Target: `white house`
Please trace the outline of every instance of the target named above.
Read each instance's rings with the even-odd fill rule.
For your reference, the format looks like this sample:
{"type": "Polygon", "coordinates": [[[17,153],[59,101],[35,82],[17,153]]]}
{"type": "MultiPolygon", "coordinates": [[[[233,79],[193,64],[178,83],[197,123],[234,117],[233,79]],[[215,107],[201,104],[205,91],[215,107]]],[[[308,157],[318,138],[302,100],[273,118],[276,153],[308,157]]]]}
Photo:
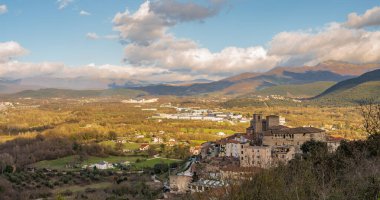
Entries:
{"type": "Polygon", "coordinates": [[[111,169],[115,167],[111,164],[113,163],[109,163],[105,161],[102,161],[102,162],[90,165],[89,167],[91,168],[102,169],[100,170],[111,169]]]}

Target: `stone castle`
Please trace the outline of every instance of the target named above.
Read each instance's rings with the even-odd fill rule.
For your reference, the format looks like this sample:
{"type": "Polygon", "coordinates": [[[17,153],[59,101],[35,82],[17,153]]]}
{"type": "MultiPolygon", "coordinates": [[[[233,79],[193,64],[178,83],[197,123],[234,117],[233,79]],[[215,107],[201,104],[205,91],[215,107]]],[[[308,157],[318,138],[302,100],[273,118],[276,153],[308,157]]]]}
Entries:
{"type": "Polygon", "coordinates": [[[202,158],[213,157],[228,157],[238,159],[241,167],[253,167],[268,168],[271,166],[281,163],[286,163],[292,159],[298,154],[302,153],[301,146],[306,142],[312,140],[324,142],[328,142],[328,146],[332,146],[337,145],[329,142],[324,130],[312,127],[301,127],[291,128],[283,125],[284,120],[282,117],[275,115],[271,115],[264,117],[260,114],[254,114],[249,126],[246,130],[246,133],[237,133],[233,135],[215,142],[210,142],[203,144],[201,155],[202,158]]]}

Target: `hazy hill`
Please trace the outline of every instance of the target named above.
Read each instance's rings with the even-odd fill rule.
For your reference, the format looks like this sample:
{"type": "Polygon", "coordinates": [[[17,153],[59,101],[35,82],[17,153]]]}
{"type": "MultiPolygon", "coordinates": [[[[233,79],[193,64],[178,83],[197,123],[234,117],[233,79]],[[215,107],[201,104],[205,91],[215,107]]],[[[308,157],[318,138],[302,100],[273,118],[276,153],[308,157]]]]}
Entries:
{"type": "Polygon", "coordinates": [[[320,81],[322,82],[317,82],[305,84],[291,85],[281,85],[269,87],[259,91],[258,91],[253,94],[266,96],[269,95],[278,95],[290,97],[301,97],[305,98],[309,97],[313,97],[321,93],[336,83],[337,82],[328,82],[320,81]]]}
{"type": "MultiPolygon", "coordinates": [[[[158,95],[185,95],[208,94],[212,93],[216,94],[239,95],[253,93],[267,88],[284,85],[301,85],[318,82],[337,82],[351,78],[366,72],[372,69],[380,68],[380,64],[373,64],[359,65],[342,62],[332,61],[328,61],[312,67],[308,66],[298,67],[278,67],[267,72],[261,73],[244,73],[214,82],[175,86],[164,84],[141,87],[128,87],[130,88],[145,91],[151,94],[158,95]]],[[[322,85],[319,85],[315,88],[307,86],[304,86],[310,90],[302,89],[305,93],[296,92],[294,95],[308,96],[317,94],[324,89],[322,85]]]]}
{"type": "Polygon", "coordinates": [[[358,77],[339,82],[326,90],[319,95],[314,98],[320,100],[332,100],[330,101],[339,100],[343,100],[352,102],[367,99],[375,99],[380,100],[380,69],[368,72],[358,77]]]}
{"type": "Polygon", "coordinates": [[[47,89],[31,90],[27,90],[13,94],[5,95],[5,97],[14,98],[80,98],[85,97],[89,98],[98,97],[107,97],[114,96],[130,98],[147,95],[147,93],[142,91],[127,89],[118,89],[96,90],[78,90],[58,89],[49,88],[47,89]]]}

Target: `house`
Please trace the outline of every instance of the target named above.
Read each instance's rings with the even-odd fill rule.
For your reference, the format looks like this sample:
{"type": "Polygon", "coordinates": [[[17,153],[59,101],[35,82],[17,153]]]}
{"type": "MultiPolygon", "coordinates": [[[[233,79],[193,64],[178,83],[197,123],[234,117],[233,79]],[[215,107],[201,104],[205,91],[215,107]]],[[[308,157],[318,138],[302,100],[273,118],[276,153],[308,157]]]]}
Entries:
{"type": "Polygon", "coordinates": [[[199,155],[201,152],[201,146],[196,146],[194,147],[190,147],[190,153],[193,155],[199,155]]]}
{"type": "Polygon", "coordinates": [[[240,159],[240,166],[243,167],[253,167],[268,168],[271,166],[272,158],[272,151],[271,147],[266,145],[260,146],[252,146],[248,143],[247,143],[243,145],[242,144],[240,159]]]}
{"type": "Polygon", "coordinates": [[[211,189],[223,187],[228,185],[225,181],[215,180],[207,180],[201,179],[195,182],[190,183],[190,189],[192,193],[200,192],[204,192],[211,189]]]}
{"type": "Polygon", "coordinates": [[[261,168],[253,167],[237,167],[232,165],[230,166],[225,166],[220,169],[221,176],[221,180],[229,181],[233,181],[248,180],[255,174],[256,174],[262,170],[261,168]]]}
{"type": "Polygon", "coordinates": [[[174,146],[176,144],[176,140],[172,138],[170,138],[168,142],[169,147],[170,146],[174,146]]]}
{"type": "Polygon", "coordinates": [[[141,144],[139,150],[141,151],[145,151],[149,149],[149,144],[141,144]]]}
{"type": "Polygon", "coordinates": [[[272,164],[275,164],[282,163],[286,164],[295,157],[296,152],[294,146],[290,146],[286,145],[284,146],[276,146],[272,147],[272,164]]]}
{"type": "Polygon", "coordinates": [[[162,138],[158,137],[153,137],[153,143],[158,143],[159,144],[164,142],[162,138]]]}
{"type": "Polygon", "coordinates": [[[217,135],[220,136],[224,136],[226,134],[223,132],[218,132],[217,135]]]}
{"type": "Polygon", "coordinates": [[[328,151],[331,153],[336,151],[340,145],[341,141],[345,140],[343,139],[345,138],[339,137],[328,136],[327,139],[327,143],[328,151]]]}
{"type": "Polygon", "coordinates": [[[105,162],[107,161],[103,161],[101,162],[87,166],[90,167],[88,168],[103,170],[115,168],[114,167],[112,163],[105,162]]]}
{"type": "Polygon", "coordinates": [[[230,157],[232,157],[239,158],[240,154],[241,147],[241,143],[239,141],[235,140],[228,140],[226,143],[226,145],[225,156],[230,157]]]}

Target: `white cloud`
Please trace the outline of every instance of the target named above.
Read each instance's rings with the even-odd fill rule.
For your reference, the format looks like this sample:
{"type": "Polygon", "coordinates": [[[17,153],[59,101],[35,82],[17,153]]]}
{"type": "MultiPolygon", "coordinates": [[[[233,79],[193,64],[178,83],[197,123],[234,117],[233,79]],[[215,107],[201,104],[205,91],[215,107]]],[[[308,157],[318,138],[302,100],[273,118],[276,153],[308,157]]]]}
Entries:
{"type": "Polygon", "coordinates": [[[86,36],[89,40],[90,39],[96,40],[100,38],[96,33],[90,32],[91,33],[87,33],[86,36]]]}
{"type": "Polygon", "coordinates": [[[348,18],[346,23],[344,24],[348,27],[355,28],[361,28],[371,26],[379,26],[380,24],[380,7],[374,7],[374,8],[367,10],[363,15],[359,15],[356,13],[352,13],[348,15],[348,18]]]}
{"type": "Polygon", "coordinates": [[[5,62],[11,59],[12,58],[20,56],[25,55],[28,51],[22,47],[19,43],[12,41],[8,41],[10,42],[5,42],[1,43],[0,41],[0,63],[5,62]]]}
{"type": "Polygon", "coordinates": [[[58,7],[60,10],[66,8],[69,4],[73,2],[75,0],[57,0],[58,6],[60,7],[58,7]]]}
{"type": "Polygon", "coordinates": [[[178,72],[173,72],[167,69],[154,66],[146,66],[142,67],[129,65],[120,66],[107,64],[103,65],[97,65],[93,63],[83,66],[67,66],[63,63],[49,62],[34,63],[30,62],[21,62],[17,60],[17,57],[21,56],[27,53],[26,49],[16,42],[11,41],[9,42],[0,43],[0,77],[4,77],[14,79],[26,79],[35,77],[48,78],[59,78],[63,79],[70,78],[101,79],[110,80],[131,80],[146,81],[154,83],[158,83],[162,81],[175,80],[192,80],[195,78],[213,78],[206,75],[195,75],[178,72]]]}
{"type": "Polygon", "coordinates": [[[175,0],[171,0],[159,1],[156,0],[151,2],[150,6],[150,11],[154,12],[155,14],[159,15],[164,18],[171,21],[189,21],[202,20],[209,17],[216,15],[221,9],[225,2],[224,0],[218,0],[208,1],[209,6],[205,7],[191,2],[179,2],[175,0]]]}
{"type": "MultiPolygon", "coordinates": [[[[121,40],[126,41],[125,50],[125,60],[132,65],[143,66],[154,66],[176,71],[184,71],[188,73],[197,74],[229,75],[249,71],[265,71],[279,65],[311,65],[328,60],[339,60],[357,63],[380,62],[380,32],[349,28],[342,24],[332,23],[319,30],[288,32],[279,33],[269,42],[267,47],[259,46],[254,46],[246,48],[232,47],[227,47],[218,52],[212,52],[193,40],[178,38],[169,32],[169,28],[184,21],[200,20],[216,14],[220,9],[219,4],[213,4],[218,6],[204,7],[190,3],[180,3],[173,0],[144,2],[136,12],[131,13],[127,10],[123,13],[117,13],[114,18],[114,29],[120,33],[121,40]]],[[[374,12],[377,7],[366,12],[362,18],[375,18],[374,12]]]]}
{"type": "Polygon", "coordinates": [[[340,24],[332,23],[321,30],[312,32],[305,31],[293,32],[283,32],[276,35],[270,43],[269,54],[282,57],[282,61],[288,65],[303,64],[307,64],[311,65],[328,60],[337,60],[358,63],[369,63],[380,62],[380,31],[368,31],[360,29],[353,29],[347,28],[340,24]]]}
{"type": "Polygon", "coordinates": [[[102,39],[111,40],[115,40],[119,38],[119,36],[117,35],[107,35],[101,36],[96,33],[92,32],[88,33],[87,32],[86,37],[89,39],[95,40],[102,39]]]}
{"type": "Polygon", "coordinates": [[[84,10],[81,10],[79,13],[79,15],[84,16],[89,16],[92,14],[84,10]]]}
{"type": "MultiPolygon", "coordinates": [[[[363,25],[347,26],[348,22],[342,23],[331,23],[322,28],[313,30],[281,32],[274,36],[266,46],[253,46],[245,48],[230,46],[216,52],[212,52],[197,42],[190,39],[175,37],[169,29],[179,23],[193,20],[198,21],[216,14],[220,9],[216,3],[223,2],[215,0],[206,7],[169,0],[165,3],[151,2],[147,1],[143,3],[137,11],[132,13],[128,11],[116,14],[113,20],[114,28],[119,34],[119,39],[124,42],[124,53],[127,64],[124,66],[91,64],[84,66],[71,67],[60,63],[36,63],[18,62],[15,58],[23,55],[28,51],[16,42],[8,42],[0,43],[0,76],[21,78],[33,76],[64,77],[85,77],[119,79],[133,79],[153,82],[173,80],[190,80],[200,78],[215,79],[248,71],[252,72],[265,71],[279,65],[297,66],[306,64],[311,65],[328,60],[337,60],[358,63],[371,63],[380,62],[380,31],[375,29],[370,30],[351,27],[363,27],[363,25]],[[174,6],[179,13],[171,12],[168,3],[174,6]],[[193,8],[193,13],[186,13],[189,7],[193,8]],[[156,6],[153,10],[152,5],[156,6]]],[[[87,37],[91,39],[117,39],[116,35],[99,35],[95,33],[88,33],[87,37]]],[[[373,18],[371,14],[364,14],[361,18],[373,18]]]]}
{"type": "Polygon", "coordinates": [[[203,73],[218,74],[238,73],[248,71],[263,71],[271,68],[276,65],[279,60],[276,56],[268,56],[266,50],[261,46],[246,48],[228,47],[219,52],[214,53],[205,48],[202,48],[200,44],[189,39],[181,39],[177,38],[168,32],[169,27],[173,26],[180,22],[184,21],[201,20],[210,16],[217,14],[223,1],[213,1],[212,7],[204,7],[191,3],[179,3],[172,0],[166,1],[155,1],[152,3],[148,1],[142,4],[138,10],[134,13],[130,13],[128,10],[123,13],[117,13],[114,18],[114,29],[119,31],[121,39],[128,42],[125,48],[125,60],[133,65],[144,66],[155,66],[172,70],[184,70],[199,74],[203,73]]]}
{"type": "Polygon", "coordinates": [[[139,10],[132,14],[127,10],[123,13],[117,13],[113,20],[114,25],[114,29],[120,32],[121,39],[128,41],[137,43],[142,44],[147,44],[150,42],[160,38],[164,36],[168,26],[175,25],[171,22],[167,21],[163,18],[159,17],[154,13],[150,11],[150,3],[151,2],[147,1],[140,6],[139,10]]]}
{"type": "Polygon", "coordinates": [[[2,4],[0,4],[0,14],[3,14],[7,12],[8,10],[6,5],[2,4]]]}

